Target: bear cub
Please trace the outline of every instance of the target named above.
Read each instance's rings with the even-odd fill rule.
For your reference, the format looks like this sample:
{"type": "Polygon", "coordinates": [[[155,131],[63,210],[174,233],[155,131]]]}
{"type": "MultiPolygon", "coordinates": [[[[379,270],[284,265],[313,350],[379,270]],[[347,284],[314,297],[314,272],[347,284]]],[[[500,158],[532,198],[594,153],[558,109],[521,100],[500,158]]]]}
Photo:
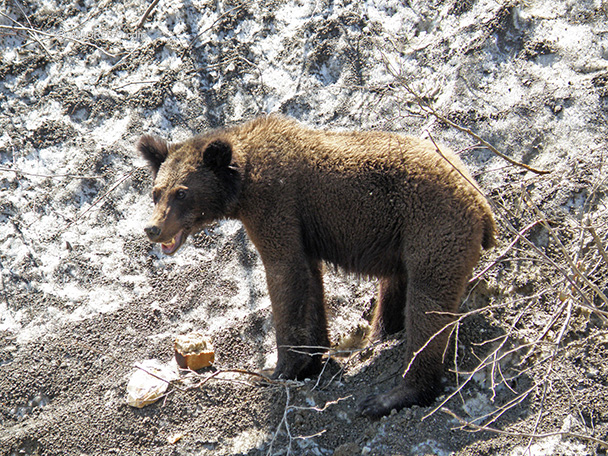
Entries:
{"type": "Polygon", "coordinates": [[[440,331],[451,321],[482,249],[494,246],[496,228],[490,206],[456,155],[428,141],[385,132],[334,132],[309,129],[292,120],[275,115],[262,117],[236,127],[216,130],[173,145],[151,136],[142,136],[137,149],[150,165],[154,181],[152,193],[155,209],[145,231],[151,242],[160,243],[163,253],[173,255],[190,235],[217,219],[240,219],[263,261],[276,331],[278,359],[273,378],[296,379],[318,374],[323,366],[317,347],[329,347],[322,281],[322,262],[328,262],[352,273],[379,278],[378,298],[372,325],[372,338],[381,338],[405,329],[406,353],[401,374],[409,364],[407,375],[397,375],[395,386],[387,392],[367,397],[359,408],[364,415],[378,417],[411,405],[429,406],[440,392],[443,353],[448,340],[448,330],[440,331]]]}

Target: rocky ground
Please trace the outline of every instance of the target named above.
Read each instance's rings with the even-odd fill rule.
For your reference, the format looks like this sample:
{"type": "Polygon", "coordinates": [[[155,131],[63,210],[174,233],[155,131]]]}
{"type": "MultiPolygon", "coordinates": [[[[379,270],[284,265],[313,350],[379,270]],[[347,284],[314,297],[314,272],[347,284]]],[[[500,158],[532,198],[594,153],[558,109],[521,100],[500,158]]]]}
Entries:
{"type": "Polygon", "coordinates": [[[3,0],[0,19],[0,455],[423,455],[605,454],[608,447],[608,301],[606,157],[608,98],[608,5],[602,0],[456,1],[283,1],[259,2],[161,1],[140,26],[149,3],[139,1],[3,0]],[[434,138],[459,152],[492,202],[500,228],[499,246],[483,255],[463,304],[447,356],[444,394],[431,407],[406,409],[374,422],[357,414],[357,403],[371,391],[386,389],[400,372],[403,349],[399,337],[361,351],[355,342],[368,326],[376,283],[327,270],[326,283],[332,338],[337,347],[321,376],[309,381],[262,384],[248,372],[272,367],[276,359],[270,307],[260,260],[238,222],[222,222],[197,235],[174,257],[166,257],[145,239],[142,228],[151,211],[150,175],[133,146],[142,133],[155,133],[175,142],[210,128],[234,124],[268,112],[281,112],[316,128],[381,129],[434,138]],[[140,409],[126,405],[126,387],[138,363],[151,358],[171,366],[175,336],[197,330],[211,336],[217,353],[214,369],[181,375],[162,400],[140,409]]]}

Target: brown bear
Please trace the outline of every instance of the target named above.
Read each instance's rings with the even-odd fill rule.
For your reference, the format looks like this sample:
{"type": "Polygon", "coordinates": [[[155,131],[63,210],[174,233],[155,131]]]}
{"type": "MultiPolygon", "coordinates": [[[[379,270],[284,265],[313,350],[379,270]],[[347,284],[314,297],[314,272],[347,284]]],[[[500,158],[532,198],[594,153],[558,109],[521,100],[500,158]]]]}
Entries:
{"type": "Polygon", "coordinates": [[[456,155],[428,141],[385,132],[332,132],[309,129],[292,120],[274,115],[259,118],[239,126],[218,130],[172,145],[150,136],[142,136],[137,148],[150,165],[154,179],[153,196],[155,210],[145,231],[152,242],[161,243],[164,254],[174,254],[190,234],[221,218],[240,219],[263,261],[275,324],[278,359],[273,378],[295,379],[320,373],[322,362],[319,347],[329,347],[322,278],[322,261],[335,265],[350,273],[379,277],[379,295],[373,322],[373,337],[379,338],[405,329],[407,357],[402,365],[411,367],[405,376],[398,375],[396,387],[383,394],[369,396],[361,405],[362,414],[377,417],[411,405],[429,405],[439,393],[444,349],[448,341],[448,329],[437,335],[452,319],[482,249],[494,246],[496,227],[489,204],[456,155]],[[426,344],[424,348],[409,365],[414,353],[426,344]]]}

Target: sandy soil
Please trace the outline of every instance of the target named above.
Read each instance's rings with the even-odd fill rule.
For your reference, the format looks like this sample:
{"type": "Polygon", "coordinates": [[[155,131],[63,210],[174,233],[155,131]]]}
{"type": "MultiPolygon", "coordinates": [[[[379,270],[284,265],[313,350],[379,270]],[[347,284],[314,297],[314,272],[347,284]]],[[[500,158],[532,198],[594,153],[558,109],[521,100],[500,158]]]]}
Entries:
{"type": "Polygon", "coordinates": [[[29,1],[6,0],[0,14],[0,454],[5,455],[439,455],[605,454],[608,443],[608,334],[606,323],[608,300],[606,156],[608,97],[608,7],[604,1],[484,1],[256,2],[162,1],[141,28],[136,28],[149,2],[29,1]],[[499,247],[485,254],[475,272],[448,350],[444,393],[432,407],[406,409],[374,422],[357,414],[357,403],[372,391],[387,389],[402,367],[403,348],[399,337],[360,351],[356,337],[366,330],[374,301],[375,282],[327,270],[326,283],[332,340],[342,353],[330,357],[324,374],[308,381],[262,384],[248,372],[272,367],[276,358],[272,320],[261,262],[238,222],[221,222],[194,237],[175,257],[167,258],[146,241],[142,228],[151,211],[149,172],[132,147],[142,133],[155,133],[175,141],[207,129],[242,121],[264,112],[282,112],[317,128],[384,129],[432,137],[459,151],[493,204],[500,227],[499,247]],[[126,388],[136,364],[151,358],[171,366],[174,336],[197,330],[211,336],[216,350],[215,368],[181,375],[162,400],[139,410],[126,404],[126,388]],[[506,162],[454,124],[470,130],[513,160],[551,173],[541,175],[506,162]]]}

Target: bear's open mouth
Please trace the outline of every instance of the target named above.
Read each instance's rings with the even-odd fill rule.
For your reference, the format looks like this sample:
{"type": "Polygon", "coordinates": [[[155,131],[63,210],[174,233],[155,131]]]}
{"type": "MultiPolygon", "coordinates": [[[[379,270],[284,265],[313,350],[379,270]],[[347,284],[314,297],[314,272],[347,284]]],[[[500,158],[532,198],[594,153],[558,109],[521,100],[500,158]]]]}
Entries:
{"type": "Polygon", "coordinates": [[[161,246],[162,252],[167,255],[171,255],[177,251],[183,243],[184,237],[184,231],[180,230],[172,240],[167,243],[162,243],[161,246]]]}

